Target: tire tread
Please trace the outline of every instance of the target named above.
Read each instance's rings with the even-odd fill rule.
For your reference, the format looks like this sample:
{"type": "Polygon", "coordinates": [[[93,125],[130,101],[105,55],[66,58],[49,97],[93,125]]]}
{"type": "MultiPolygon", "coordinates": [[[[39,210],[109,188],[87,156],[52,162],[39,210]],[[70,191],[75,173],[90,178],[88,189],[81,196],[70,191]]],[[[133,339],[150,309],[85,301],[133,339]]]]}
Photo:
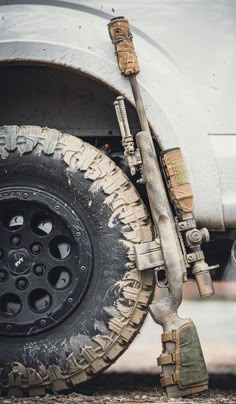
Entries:
{"type": "MultiPolygon", "coordinates": [[[[25,368],[23,364],[13,363],[7,379],[0,377],[0,394],[20,396],[24,394],[29,396],[42,395],[48,392],[65,390],[85,381],[105,369],[120,356],[136,336],[147,313],[147,306],[153,295],[153,274],[149,271],[140,273],[135,268],[134,244],[153,240],[153,231],[150,219],[136,190],[122,171],[104,154],[91,145],[70,135],[63,134],[56,130],[34,126],[2,126],[0,130],[0,158],[5,158],[16,149],[22,154],[34,151],[56,157],[63,156],[67,170],[84,172],[84,176],[92,181],[91,186],[92,193],[101,188],[106,196],[106,202],[112,210],[112,217],[118,217],[123,226],[124,242],[128,248],[127,272],[119,284],[122,295],[129,304],[129,310],[119,300],[108,324],[109,336],[97,335],[91,339],[91,347],[83,349],[80,360],[71,355],[67,358],[67,372],[57,366],[50,366],[46,369],[43,365],[36,369],[25,368]]],[[[5,374],[3,368],[1,375],[5,374]]]]}

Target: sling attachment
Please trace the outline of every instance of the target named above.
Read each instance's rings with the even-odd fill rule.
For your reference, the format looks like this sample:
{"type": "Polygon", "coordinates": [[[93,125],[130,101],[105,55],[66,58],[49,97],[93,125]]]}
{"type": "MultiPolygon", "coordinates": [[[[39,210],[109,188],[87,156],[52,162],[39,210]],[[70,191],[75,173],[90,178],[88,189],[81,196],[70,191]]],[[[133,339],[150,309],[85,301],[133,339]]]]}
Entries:
{"type": "Polygon", "coordinates": [[[167,333],[163,333],[161,336],[161,339],[162,343],[169,342],[176,342],[177,336],[177,330],[173,330],[167,333]]]}
{"type": "Polygon", "coordinates": [[[172,385],[178,384],[179,380],[178,374],[176,372],[172,372],[170,375],[165,377],[161,375],[160,384],[161,382],[161,387],[166,387],[172,385]]]}
{"type": "Polygon", "coordinates": [[[158,366],[168,365],[171,364],[175,364],[179,358],[179,352],[173,352],[167,355],[161,355],[157,358],[157,362],[158,366]]]}

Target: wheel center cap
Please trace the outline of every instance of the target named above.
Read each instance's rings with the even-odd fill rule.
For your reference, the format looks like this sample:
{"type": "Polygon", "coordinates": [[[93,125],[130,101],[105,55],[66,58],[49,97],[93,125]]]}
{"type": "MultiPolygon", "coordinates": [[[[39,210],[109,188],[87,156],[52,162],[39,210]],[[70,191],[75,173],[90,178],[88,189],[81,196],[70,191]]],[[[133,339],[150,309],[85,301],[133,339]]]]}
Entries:
{"type": "Polygon", "coordinates": [[[9,254],[8,261],[8,265],[12,273],[16,274],[14,275],[22,274],[28,271],[31,265],[31,258],[28,253],[26,249],[19,249],[21,250],[14,251],[10,251],[9,254]]]}

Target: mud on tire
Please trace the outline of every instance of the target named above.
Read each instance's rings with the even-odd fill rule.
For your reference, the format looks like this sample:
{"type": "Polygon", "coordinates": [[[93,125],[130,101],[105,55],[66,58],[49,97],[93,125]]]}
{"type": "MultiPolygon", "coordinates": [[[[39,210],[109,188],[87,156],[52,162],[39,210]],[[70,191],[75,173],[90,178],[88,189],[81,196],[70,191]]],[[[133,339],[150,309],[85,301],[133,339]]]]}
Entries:
{"type": "MultiPolygon", "coordinates": [[[[63,319],[57,314],[50,327],[42,324],[40,312],[31,314],[27,289],[18,293],[23,302],[22,306],[29,314],[30,322],[37,314],[40,322],[35,321],[36,326],[28,328],[17,319],[17,314],[13,313],[13,320],[0,300],[0,391],[2,395],[35,395],[67,389],[79,384],[110,366],[128,346],[138,332],[146,314],[146,308],[153,293],[153,277],[150,272],[140,273],[135,269],[133,245],[149,241],[153,238],[150,220],[137,192],[124,174],[108,157],[92,146],[72,136],[50,129],[31,126],[5,126],[0,129],[0,212],[0,232],[6,234],[1,268],[6,268],[12,281],[1,282],[1,296],[8,293],[8,287],[14,289],[18,274],[12,272],[9,262],[9,254],[14,257],[14,248],[7,244],[9,235],[18,233],[18,227],[8,230],[4,221],[7,215],[6,208],[17,203],[27,213],[31,214],[31,206],[41,205],[40,209],[53,208],[52,202],[55,197],[55,206],[61,205],[66,211],[61,212],[55,210],[52,214],[56,220],[65,220],[71,215],[72,220],[83,225],[80,233],[78,226],[67,223],[67,229],[75,235],[75,248],[81,249],[78,255],[78,264],[74,264],[71,272],[72,282],[69,287],[68,294],[76,282],[81,268],[79,261],[84,249],[76,244],[76,237],[84,230],[89,250],[90,274],[85,282],[80,296],[76,298],[71,309],[66,311],[63,305],[63,319]]],[[[29,241],[24,241],[30,230],[20,235],[22,246],[29,256],[28,272],[23,273],[28,283],[28,287],[35,282],[35,275],[32,271],[35,261],[29,241]]],[[[42,260],[46,259],[44,278],[37,277],[38,289],[42,278],[45,285],[49,278],[50,263],[47,269],[47,259],[51,259],[47,247],[47,237],[44,237],[42,260]]],[[[52,301],[56,298],[60,302],[60,290],[53,293],[51,286],[50,292],[52,301]]],[[[52,313],[45,309],[43,315],[46,323],[51,320],[52,313]]],[[[19,257],[22,250],[16,250],[19,257]]],[[[40,235],[36,238],[41,243],[40,235]]]]}

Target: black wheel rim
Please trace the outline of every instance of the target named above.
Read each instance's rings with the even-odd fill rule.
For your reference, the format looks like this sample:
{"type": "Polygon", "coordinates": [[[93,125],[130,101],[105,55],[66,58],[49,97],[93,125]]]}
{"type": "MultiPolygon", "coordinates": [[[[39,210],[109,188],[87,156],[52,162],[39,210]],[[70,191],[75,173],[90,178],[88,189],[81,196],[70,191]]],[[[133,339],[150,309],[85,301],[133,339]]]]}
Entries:
{"type": "Polygon", "coordinates": [[[71,207],[62,200],[49,192],[27,187],[23,189],[7,189],[1,190],[0,197],[0,285],[1,289],[0,306],[0,335],[17,336],[28,336],[45,332],[62,322],[76,309],[83,299],[90,283],[93,269],[93,248],[88,232],[82,218],[77,215],[71,207]]]}

